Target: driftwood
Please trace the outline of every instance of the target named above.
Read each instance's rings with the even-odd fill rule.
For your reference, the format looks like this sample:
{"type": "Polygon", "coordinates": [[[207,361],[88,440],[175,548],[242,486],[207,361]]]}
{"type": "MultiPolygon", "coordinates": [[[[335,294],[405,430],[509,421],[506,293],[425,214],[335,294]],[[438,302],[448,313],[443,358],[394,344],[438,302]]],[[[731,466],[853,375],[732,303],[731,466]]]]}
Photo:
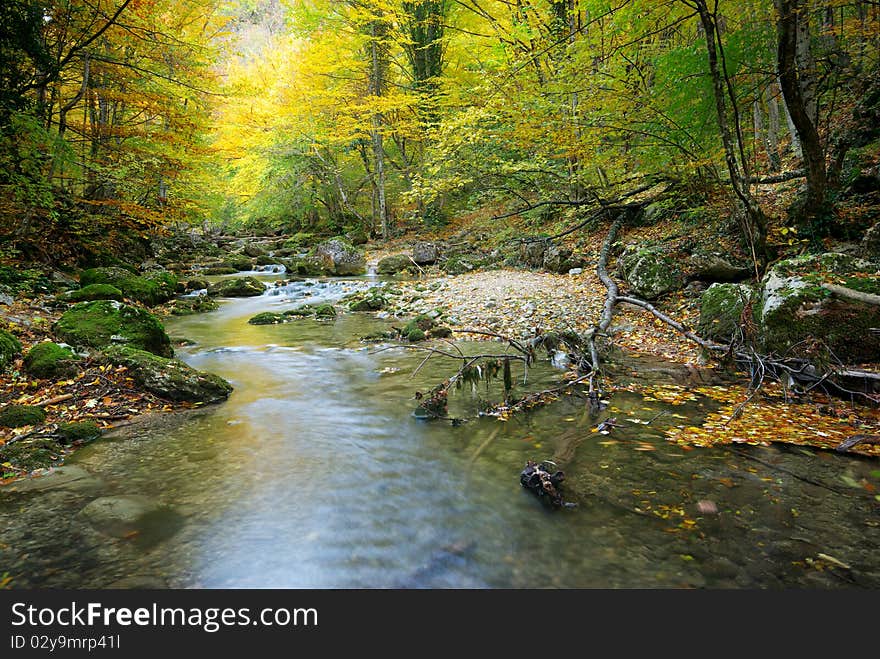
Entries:
{"type": "Polygon", "coordinates": [[[554,472],[550,471],[551,462],[536,463],[529,460],[520,475],[520,482],[523,487],[531,491],[543,500],[548,502],[555,507],[572,507],[572,503],[567,505],[558,489],[565,477],[563,472],[558,470],[554,472]]]}
{"type": "Polygon", "coordinates": [[[862,434],[856,434],[851,436],[839,444],[835,449],[838,453],[845,453],[855,446],[861,444],[880,444],[880,435],[862,434]]]}
{"type": "Polygon", "coordinates": [[[820,286],[838,297],[867,304],[880,306],[880,295],[872,294],[854,290],[840,285],[826,283],[820,286]]]}

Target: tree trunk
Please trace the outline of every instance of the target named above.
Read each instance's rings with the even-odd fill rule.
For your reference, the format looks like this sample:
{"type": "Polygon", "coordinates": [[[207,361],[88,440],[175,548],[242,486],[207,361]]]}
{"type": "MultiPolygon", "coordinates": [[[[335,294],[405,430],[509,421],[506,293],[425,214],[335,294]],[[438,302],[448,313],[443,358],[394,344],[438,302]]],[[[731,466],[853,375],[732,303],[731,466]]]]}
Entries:
{"type": "MultiPolygon", "coordinates": [[[[371,137],[373,152],[376,187],[378,217],[382,238],[387,240],[390,234],[389,229],[385,185],[384,151],[382,130],[383,118],[381,112],[375,111],[371,119],[371,137]]],[[[379,49],[377,24],[374,20],[370,25],[371,40],[370,47],[371,60],[370,81],[371,93],[375,100],[383,94],[383,69],[379,49]]]]}
{"type": "Polygon", "coordinates": [[[807,183],[807,194],[804,210],[805,218],[815,219],[824,208],[827,185],[827,176],[824,150],[821,142],[815,117],[815,97],[810,95],[815,88],[814,82],[804,82],[812,77],[815,81],[815,70],[803,70],[800,64],[809,60],[802,51],[804,46],[801,41],[804,35],[810,34],[808,29],[800,29],[799,24],[808,20],[803,0],[775,0],[778,13],[777,23],[778,37],[777,62],[784,99],[802,146],[807,183]],[[809,95],[803,94],[806,89],[809,95]]]}
{"type": "Polygon", "coordinates": [[[771,84],[765,90],[764,96],[768,112],[768,122],[767,135],[768,155],[770,162],[771,171],[776,172],[780,171],[781,167],[781,161],[779,151],[779,144],[780,124],[779,109],[774,91],[771,84]]]}

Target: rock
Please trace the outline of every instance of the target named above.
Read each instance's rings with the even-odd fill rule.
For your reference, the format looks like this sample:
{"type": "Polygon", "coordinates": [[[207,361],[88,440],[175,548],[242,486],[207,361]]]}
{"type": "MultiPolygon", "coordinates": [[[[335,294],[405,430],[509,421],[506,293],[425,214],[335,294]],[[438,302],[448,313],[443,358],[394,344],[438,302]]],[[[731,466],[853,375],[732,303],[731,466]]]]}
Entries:
{"type": "Polygon", "coordinates": [[[460,256],[451,256],[441,265],[441,269],[448,274],[453,275],[463,274],[474,269],[474,265],[460,256]]]}
{"type": "Polygon", "coordinates": [[[30,473],[35,470],[48,468],[58,461],[64,455],[61,447],[55,440],[43,437],[21,439],[0,448],[0,463],[9,463],[13,467],[30,473]]]}
{"type": "Polygon", "coordinates": [[[755,312],[759,325],[762,348],[766,351],[793,356],[814,356],[815,349],[821,341],[838,359],[858,363],[880,361],[880,335],[870,329],[880,327],[880,307],[837,296],[821,286],[823,282],[829,281],[857,291],[876,294],[880,292],[880,281],[876,265],[845,254],[828,253],[819,255],[798,257],[777,263],[764,277],[758,307],[755,312]]]}
{"type": "Polygon", "coordinates": [[[350,311],[377,311],[383,309],[387,304],[387,299],[381,294],[380,289],[373,287],[366,294],[353,296],[353,300],[349,304],[350,311]]]}
{"type": "Polygon", "coordinates": [[[15,428],[43,423],[46,418],[46,414],[42,407],[30,405],[9,404],[0,409],[0,427],[15,428]]]}
{"type": "Polygon", "coordinates": [[[869,194],[880,190],[880,168],[876,167],[872,167],[861,171],[852,181],[849,186],[849,192],[856,194],[869,194]]]}
{"type": "Polygon", "coordinates": [[[752,297],[752,289],[746,285],[729,283],[713,283],[703,294],[701,298],[700,319],[698,327],[698,334],[704,338],[724,342],[729,342],[740,333],[742,312],[752,297]]]}
{"type": "Polygon", "coordinates": [[[18,492],[47,491],[57,489],[68,489],[80,491],[93,490],[101,486],[101,481],[93,476],[90,472],[80,467],[71,465],[65,465],[56,468],[49,473],[36,477],[28,478],[16,481],[3,488],[4,492],[18,492]]]}
{"type": "Polygon", "coordinates": [[[0,329],[0,372],[13,362],[14,356],[21,352],[22,346],[18,339],[12,334],[6,330],[0,329]]]}
{"type": "Polygon", "coordinates": [[[219,309],[219,303],[206,295],[198,295],[200,296],[188,297],[175,300],[170,311],[172,315],[182,316],[213,311],[219,309]]]}
{"type": "Polygon", "coordinates": [[[630,244],[620,258],[620,269],[623,277],[631,289],[638,295],[648,300],[652,300],[682,287],[684,283],[684,277],[675,262],[659,248],[653,247],[640,247],[630,244]]]}
{"type": "Polygon", "coordinates": [[[187,292],[192,292],[202,290],[206,290],[210,283],[206,280],[198,278],[188,280],[185,284],[184,291],[187,292]]]}
{"type": "Polygon", "coordinates": [[[234,388],[225,380],[217,375],[197,370],[178,360],[160,357],[148,352],[127,346],[113,346],[103,351],[103,358],[110,363],[127,367],[131,376],[140,386],[156,395],[171,401],[183,401],[197,403],[215,403],[226,399],[234,388]]]}
{"type": "Polygon", "coordinates": [[[719,253],[700,251],[692,254],[688,260],[686,268],[690,278],[710,282],[731,282],[740,281],[749,277],[754,272],[748,265],[731,262],[728,256],[719,253]]]}
{"type": "Polygon", "coordinates": [[[335,238],[320,243],[314,247],[310,255],[320,266],[323,272],[327,274],[341,276],[361,275],[366,273],[366,262],[363,252],[341,238],[335,238]]]}
{"type": "Polygon", "coordinates": [[[101,434],[101,429],[96,423],[89,421],[79,422],[59,423],[57,428],[54,434],[62,444],[69,445],[76,443],[84,443],[98,438],[101,434]]]}
{"type": "Polygon", "coordinates": [[[166,270],[155,270],[139,276],[123,268],[113,267],[104,268],[95,268],[83,271],[80,276],[80,284],[85,288],[94,284],[101,284],[110,285],[118,289],[125,296],[149,306],[153,306],[166,302],[175,296],[178,283],[176,276],[166,270]]]}
{"type": "Polygon", "coordinates": [[[578,267],[581,263],[579,258],[575,257],[570,249],[569,249],[552,244],[547,247],[544,254],[543,265],[544,269],[550,272],[561,274],[567,273],[570,269],[578,267]]]}
{"type": "Polygon", "coordinates": [[[238,273],[237,269],[230,266],[212,266],[204,269],[203,272],[206,275],[226,275],[238,273]]]}
{"type": "Polygon", "coordinates": [[[570,268],[567,274],[572,275],[579,275],[583,273],[583,268],[578,267],[578,268],[570,268]]]}
{"type": "Polygon", "coordinates": [[[90,284],[82,288],[69,291],[60,295],[59,299],[66,302],[77,302],[99,300],[112,300],[123,301],[123,294],[121,290],[110,284],[90,284]]]}
{"type": "Polygon", "coordinates": [[[92,501],[83,508],[78,514],[98,531],[116,537],[125,537],[139,530],[139,526],[147,516],[159,512],[163,507],[152,498],[138,495],[100,497],[92,501]]]}
{"type": "Polygon", "coordinates": [[[259,280],[253,277],[239,277],[241,278],[228,279],[212,283],[208,288],[208,295],[216,297],[251,297],[261,295],[265,293],[266,289],[265,285],[259,280]]]}
{"type": "Polygon", "coordinates": [[[142,309],[117,302],[108,300],[104,301],[83,302],[76,304],[63,314],[53,327],[56,336],[67,343],[79,347],[103,349],[115,342],[122,342],[131,347],[145,350],[164,357],[172,357],[173,353],[170,340],[159,320],[152,314],[142,309]]]}
{"type": "Polygon", "coordinates": [[[377,265],[377,273],[389,275],[408,270],[412,267],[412,262],[408,256],[404,254],[399,254],[386,257],[380,260],[377,265]]]}
{"type": "Polygon", "coordinates": [[[435,243],[427,242],[421,242],[414,245],[412,252],[412,260],[419,265],[429,265],[435,263],[439,257],[439,251],[437,246],[435,243]]]}
{"type": "Polygon", "coordinates": [[[264,249],[258,245],[254,243],[246,243],[243,249],[243,252],[246,256],[254,258],[263,256],[267,255],[264,249]]]}
{"type": "Polygon", "coordinates": [[[866,258],[875,260],[880,259],[880,222],[877,222],[866,231],[860,245],[860,253],[866,258]]]}
{"type": "Polygon", "coordinates": [[[70,349],[51,342],[42,342],[34,345],[24,357],[23,368],[28,374],[40,378],[49,378],[66,376],[70,375],[76,371],[76,356],[70,349]]]}
{"type": "Polygon", "coordinates": [[[241,271],[251,271],[254,265],[252,260],[246,256],[240,255],[235,255],[229,257],[226,261],[226,265],[231,268],[233,268],[236,272],[241,271]]]}
{"type": "Polygon", "coordinates": [[[543,267],[545,256],[548,246],[546,240],[533,240],[531,241],[522,243],[520,249],[520,259],[528,266],[534,268],[539,268],[543,267]]]}
{"type": "Polygon", "coordinates": [[[13,296],[4,292],[0,291],[0,304],[8,306],[13,304],[14,300],[13,296]]]}

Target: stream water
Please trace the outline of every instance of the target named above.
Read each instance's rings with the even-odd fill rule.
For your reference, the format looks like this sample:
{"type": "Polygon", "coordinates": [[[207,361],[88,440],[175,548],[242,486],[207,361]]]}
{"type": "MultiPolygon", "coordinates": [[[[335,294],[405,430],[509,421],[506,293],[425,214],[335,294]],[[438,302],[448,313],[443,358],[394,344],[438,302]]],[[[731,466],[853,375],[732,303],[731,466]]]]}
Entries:
{"type": "MultiPolygon", "coordinates": [[[[130,427],[82,449],[68,460],[71,478],[48,477],[40,486],[0,489],[0,576],[7,573],[15,587],[313,587],[317,588],[698,587],[880,587],[880,522],[876,497],[857,483],[880,483],[878,462],[794,447],[698,449],[687,451],[663,439],[664,423],[698,424],[714,404],[703,397],[675,407],[628,393],[614,394],[610,413],[622,419],[652,420],[650,426],[629,421],[607,435],[597,434],[580,398],[569,398],[503,422],[483,417],[458,426],[415,418],[413,393],[427,390],[457,367],[436,357],[413,376],[425,353],[389,346],[363,345],[357,337],[388,326],[369,314],[342,314],[334,320],[299,320],[285,325],[251,326],[246,319],[260,311],[287,309],[305,302],[337,299],[350,290],[375,281],[302,282],[257,298],[226,300],[218,312],[168,320],[169,334],[193,341],[177,354],[193,366],[220,374],[236,386],[227,403],[130,427]],[[519,485],[519,473],[527,460],[555,459],[568,475],[563,490],[577,508],[553,511],[519,485]],[[128,496],[155,506],[122,536],[92,522],[80,511],[99,497],[128,496]]],[[[465,391],[451,398],[451,414],[476,410],[480,397],[498,396],[498,391],[465,391]]],[[[530,371],[527,386],[537,389],[557,381],[560,373],[547,362],[530,371]]],[[[460,344],[461,350],[502,350],[502,344],[460,344]]]]}

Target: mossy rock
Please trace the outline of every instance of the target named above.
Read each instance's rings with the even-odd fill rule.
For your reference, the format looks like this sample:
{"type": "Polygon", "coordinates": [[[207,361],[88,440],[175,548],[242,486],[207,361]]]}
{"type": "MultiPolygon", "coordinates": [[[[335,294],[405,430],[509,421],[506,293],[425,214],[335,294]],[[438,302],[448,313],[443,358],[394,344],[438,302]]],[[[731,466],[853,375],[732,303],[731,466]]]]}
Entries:
{"type": "Polygon", "coordinates": [[[25,356],[23,365],[24,371],[33,376],[40,378],[50,378],[67,376],[75,372],[76,368],[75,364],[76,356],[70,349],[51,342],[43,342],[33,346],[25,356]]]}
{"type": "Polygon", "coordinates": [[[3,407],[0,411],[0,427],[15,428],[43,423],[46,418],[46,414],[42,407],[27,405],[10,404],[3,407]]]}
{"type": "Polygon", "coordinates": [[[175,300],[170,311],[171,315],[182,316],[214,311],[219,309],[219,303],[208,296],[202,295],[190,297],[175,300]]]}
{"type": "Polygon", "coordinates": [[[47,468],[58,462],[63,456],[62,448],[56,440],[45,438],[34,438],[17,441],[11,444],[0,447],[0,463],[9,463],[15,468],[26,472],[30,472],[39,469],[47,468]]]}
{"type": "Polygon", "coordinates": [[[114,301],[104,300],[78,303],[65,312],[54,325],[54,334],[65,342],[78,347],[103,349],[114,343],[123,343],[132,347],[142,349],[164,357],[171,357],[173,353],[170,340],[161,323],[154,315],[142,309],[114,301]]]}
{"type": "Polygon", "coordinates": [[[197,403],[215,403],[226,399],[234,388],[225,380],[217,375],[197,370],[178,360],[160,357],[148,352],[127,346],[112,346],[103,351],[103,359],[112,364],[125,366],[134,380],[142,387],[148,391],[167,400],[197,403]]]}
{"type": "Polygon", "coordinates": [[[261,325],[280,324],[286,322],[290,319],[290,316],[286,316],[282,313],[262,312],[248,319],[248,323],[254,325],[261,325]]]}
{"type": "Polygon", "coordinates": [[[382,259],[377,264],[377,274],[393,275],[403,271],[407,271],[413,268],[413,263],[408,255],[402,254],[388,256],[382,259]]]}
{"type": "Polygon", "coordinates": [[[762,349],[777,354],[799,357],[840,359],[846,362],[880,362],[880,335],[871,330],[880,326],[880,307],[836,296],[821,285],[828,281],[862,292],[875,293],[880,289],[880,281],[874,264],[839,253],[794,258],[776,264],[763,279],[761,294],[755,313],[759,324],[762,349]]]}
{"type": "Polygon", "coordinates": [[[263,254],[254,258],[254,263],[259,266],[274,265],[279,263],[279,259],[274,257],[263,254]]]}
{"type": "Polygon", "coordinates": [[[235,271],[252,271],[254,263],[249,257],[243,256],[232,256],[226,260],[230,267],[235,269],[235,271]]]}
{"type": "Polygon", "coordinates": [[[440,336],[433,333],[440,329],[434,319],[427,315],[422,314],[411,320],[405,325],[401,331],[401,338],[405,339],[411,342],[416,342],[424,340],[431,334],[433,336],[440,336]]]}
{"type": "Polygon", "coordinates": [[[426,333],[422,330],[416,327],[417,328],[411,328],[403,333],[403,338],[404,338],[411,342],[417,342],[425,340],[427,337],[426,333]]]}
{"type": "Polygon", "coordinates": [[[249,243],[244,246],[243,250],[244,254],[248,257],[254,258],[264,256],[266,253],[262,247],[257,244],[253,243],[249,243]]]}
{"type": "Polygon", "coordinates": [[[202,290],[206,290],[209,286],[209,282],[207,280],[199,278],[194,278],[187,281],[185,285],[185,291],[190,292],[202,290]]]}
{"type": "Polygon", "coordinates": [[[5,330],[0,329],[0,371],[6,368],[13,360],[15,355],[21,352],[22,347],[20,341],[12,334],[5,330]]]}
{"type": "Polygon", "coordinates": [[[212,283],[208,289],[209,296],[224,297],[251,297],[265,294],[266,288],[261,281],[253,277],[241,277],[212,283]]]}
{"type": "Polygon", "coordinates": [[[702,295],[698,332],[701,337],[708,339],[725,342],[729,342],[734,338],[738,338],[741,318],[745,306],[750,300],[753,292],[751,288],[745,285],[728,283],[714,283],[702,295]]]}
{"type": "Polygon", "coordinates": [[[453,332],[449,327],[443,326],[437,326],[428,331],[428,338],[447,338],[451,336],[453,332]]]}
{"type": "Polygon", "coordinates": [[[102,431],[96,423],[89,421],[80,421],[82,422],[59,423],[57,428],[54,434],[62,444],[69,445],[77,443],[84,443],[96,439],[100,436],[102,431]]]}
{"type": "Polygon", "coordinates": [[[363,251],[356,248],[343,238],[334,238],[318,244],[311,251],[308,260],[318,265],[324,273],[339,276],[361,275],[366,273],[366,262],[363,251]]]}
{"type": "Polygon", "coordinates": [[[675,261],[660,248],[629,246],[620,258],[620,269],[623,277],[631,289],[639,296],[649,300],[656,299],[670,292],[680,289],[684,284],[684,276],[675,261]]]}
{"type": "Polygon", "coordinates": [[[110,284],[90,284],[79,289],[66,292],[60,296],[62,300],[75,303],[84,301],[105,300],[112,300],[123,301],[123,292],[116,287],[110,284]]]}
{"type": "Polygon", "coordinates": [[[239,271],[237,269],[230,266],[214,266],[203,269],[204,275],[224,275],[235,274],[239,271]]]}
{"type": "Polygon", "coordinates": [[[451,256],[446,261],[441,264],[441,269],[448,274],[455,275],[463,274],[474,270],[475,266],[472,261],[460,256],[451,256]]]}
{"type": "Polygon", "coordinates": [[[378,288],[372,288],[365,293],[357,293],[348,300],[350,310],[357,312],[379,311],[387,306],[388,302],[378,288]]]}
{"type": "Polygon", "coordinates": [[[334,306],[330,304],[321,304],[313,307],[314,311],[314,316],[317,318],[336,318],[337,312],[334,306]]]}
{"type": "Polygon", "coordinates": [[[96,284],[110,285],[120,290],[125,297],[132,299],[148,306],[153,306],[164,303],[173,298],[176,293],[178,281],[174,274],[164,270],[150,271],[141,277],[123,268],[115,267],[104,267],[84,270],[80,276],[80,282],[83,288],[96,284]]]}

